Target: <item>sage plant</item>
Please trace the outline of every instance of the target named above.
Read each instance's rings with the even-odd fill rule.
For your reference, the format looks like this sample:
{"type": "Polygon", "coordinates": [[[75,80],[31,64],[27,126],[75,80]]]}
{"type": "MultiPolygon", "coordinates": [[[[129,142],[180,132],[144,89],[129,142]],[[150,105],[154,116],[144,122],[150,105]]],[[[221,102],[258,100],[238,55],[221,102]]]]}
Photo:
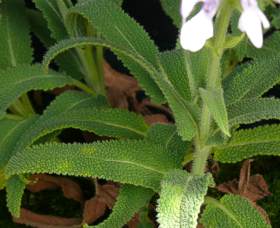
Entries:
{"type": "MultiPolygon", "coordinates": [[[[140,224],[150,227],[147,210],[150,200],[157,198],[156,208],[158,225],[163,228],[195,228],[199,223],[206,227],[234,228],[239,227],[272,227],[248,199],[237,195],[225,194],[219,200],[208,194],[208,188],[215,188],[215,181],[209,170],[208,159],[223,163],[235,163],[260,155],[280,156],[280,124],[257,124],[242,130],[242,126],[265,120],[280,119],[280,101],[276,98],[268,98],[263,95],[280,81],[280,34],[277,30],[280,26],[275,19],[270,23],[264,13],[265,9],[275,7],[275,2],[266,0],[180,0],[161,0],[162,6],[180,32],[176,48],[161,52],[140,24],[121,9],[122,0],[78,0],[76,5],[69,0],[33,0],[38,10],[26,9],[22,0],[2,0],[0,4],[1,10],[0,31],[0,44],[5,44],[0,50],[0,93],[0,189],[6,189],[8,209],[15,218],[20,216],[21,201],[26,186],[30,181],[30,175],[40,173],[76,176],[83,178],[99,178],[120,183],[121,189],[114,207],[109,217],[93,227],[122,227],[137,213],[146,216],[139,216],[140,224]],[[147,95],[155,103],[168,105],[172,111],[175,123],[148,126],[141,115],[129,111],[112,108],[107,101],[102,72],[103,49],[110,49],[137,80],[147,95]],[[36,113],[26,93],[32,90],[48,90],[67,86],[75,89],[66,91],[56,97],[43,113],[36,113]],[[90,132],[109,140],[72,144],[60,142],[58,138],[62,130],[68,127],[90,132]],[[40,39],[47,49],[42,63],[33,65],[30,31],[40,39]],[[55,72],[49,66],[54,60],[58,68],[55,72]],[[264,41],[262,36],[270,27],[270,32],[264,41]],[[192,169],[187,170],[188,163],[192,169]]],[[[280,16],[277,10],[268,15],[274,19],[280,16]]],[[[80,225],[86,227],[91,227],[89,223],[80,225]]]]}

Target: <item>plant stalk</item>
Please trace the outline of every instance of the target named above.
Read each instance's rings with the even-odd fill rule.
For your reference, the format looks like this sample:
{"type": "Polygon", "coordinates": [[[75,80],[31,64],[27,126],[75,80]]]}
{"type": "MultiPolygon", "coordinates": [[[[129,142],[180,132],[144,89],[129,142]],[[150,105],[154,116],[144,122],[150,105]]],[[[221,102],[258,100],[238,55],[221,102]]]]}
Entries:
{"type": "MultiPolygon", "coordinates": [[[[220,64],[224,51],[224,46],[232,12],[233,8],[231,1],[226,0],[222,0],[220,9],[217,16],[215,26],[215,33],[214,37],[212,41],[212,48],[210,48],[210,60],[208,64],[207,77],[207,82],[206,87],[209,91],[209,89],[215,89],[221,87],[221,73],[220,64]]],[[[211,128],[212,118],[207,106],[204,102],[202,106],[202,111],[200,125],[200,133],[198,137],[195,141],[195,154],[193,163],[192,172],[195,175],[202,175],[205,171],[206,166],[208,157],[211,151],[211,148],[205,146],[207,140],[211,132],[211,128]]]]}

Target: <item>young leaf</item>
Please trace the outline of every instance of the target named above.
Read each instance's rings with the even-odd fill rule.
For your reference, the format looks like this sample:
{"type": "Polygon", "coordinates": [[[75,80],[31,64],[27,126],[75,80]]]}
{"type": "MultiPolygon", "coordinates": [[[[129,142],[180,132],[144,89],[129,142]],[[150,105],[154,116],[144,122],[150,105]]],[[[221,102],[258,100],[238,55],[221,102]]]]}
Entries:
{"type": "Polygon", "coordinates": [[[0,92],[1,90],[0,99],[0,118],[2,118],[5,114],[6,109],[19,97],[27,92],[31,90],[47,90],[65,86],[66,85],[73,85],[80,86],[81,83],[71,78],[54,72],[46,73],[42,70],[40,66],[36,65],[32,66],[26,65],[22,65],[17,67],[8,69],[0,72],[0,92]]]}
{"type": "Polygon", "coordinates": [[[155,192],[159,190],[160,181],[162,177],[168,170],[180,167],[175,158],[161,146],[147,141],[139,141],[135,140],[127,141],[123,141],[112,141],[99,143],[85,144],[47,144],[34,146],[14,155],[8,164],[5,171],[7,176],[17,175],[27,173],[52,173],[64,175],[69,175],[89,177],[97,177],[118,182],[138,185],[153,189],[155,192]]]}
{"type": "Polygon", "coordinates": [[[167,174],[161,183],[161,189],[159,203],[157,210],[158,212],[158,220],[160,227],[169,228],[178,228],[182,227],[191,228],[196,228],[197,224],[198,215],[200,211],[200,208],[203,203],[210,181],[210,176],[206,175],[202,176],[194,176],[190,174],[185,171],[179,170],[173,170],[167,174]]]}
{"type": "Polygon", "coordinates": [[[253,205],[246,199],[236,195],[225,195],[218,201],[214,199],[209,199],[209,203],[203,213],[201,220],[202,223],[205,228],[213,228],[211,227],[219,228],[223,228],[227,227],[234,228],[245,228],[249,227],[268,228],[272,225],[267,224],[263,217],[253,205]]]}
{"type": "Polygon", "coordinates": [[[230,140],[227,144],[217,147],[214,152],[215,154],[215,160],[225,163],[233,163],[237,162],[259,155],[267,155],[280,156],[280,125],[266,125],[268,126],[263,126],[252,129],[246,130],[240,130],[235,132],[230,140]]]}
{"type": "Polygon", "coordinates": [[[39,116],[33,116],[29,118],[21,121],[13,120],[12,120],[5,118],[0,120],[0,130],[1,128],[0,135],[0,170],[2,170],[12,155],[13,150],[20,137],[24,134],[29,127],[38,117],[39,116]]]}
{"type": "Polygon", "coordinates": [[[21,201],[24,193],[25,185],[24,181],[18,176],[12,176],[12,177],[8,179],[6,186],[7,196],[7,206],[11,214],[16,217],[19,217],[20,215],[21,201]]]}
{"type": "MultiPolygon", "coordinates": [[[[121,227],[127,223],[140,209],[146,205],[154,193],[149,189],[143,188],[138,186],[128,185],[123,185],[121,188],[120,192],[113,210],[108,219],[94,227],[99,228],[121,227]]],[[[87,226],[89,227],[93,227],[94,226],[87,226]]]]}
{"type": "Polygon", "coordinates": [[[180,8],[181,0],[160,0],[162,7],[166,13],[173,21],[174,25],[178,28],[181,26],[182,20],[180,13],[180,8]]]}
{"type": "MultiPolygon", "coordinates": [[[[2,0],[0,7],[0,13],[1,17],[0,24],[0,29],[1,33],[0,40],[0,68],[4,69],[10,67],[14,67],[24,63],[31,64],[33,58],[32,57],[33,52],[31,46],[31,41],[29,33],[29,28],[28,21],[25,14],[25,8],[24,1],[20,0],[2,0]]],[[[6,79],[6,77],[3,78],[6,79]]]]}
{"type": "Polygon", "coordinates": [[[223,87],[225,92],[225,100],[227,105],[229,105],[239,101],[242,99],[247,99],[256,98],[260,97],[267,91],[280,81],[280,55],[272,55],[267,58],[262,58],[257,60],[252,63],[242,65],[235,70],[232,74],[227,77],[223,83],[223,87]]]}
{"type": "Polygon", "coordinates": [[[203,101],[207,106],[213,118],[216,122],[217,124],[224,134],[230,136],[229,126],[228,121],[228,116],[224,100],[223,91],[222,89],[211,90],[207,90],[200,88],[200,93],[203,101]]]}
{"type": "MultiPolygon", "coordinates": [[[[123,11],[113,0],[99,0],[97,1],[89,1],[78,3],[75,7],[71,9],[68,18],[69,27],[73,26],[73,24],[77,16],[81,16],[87,19],[94,28],[108,41],[114,46],[120,47],[125,50],[128,50],[139,56],[153,66],[157,66],[157,61],[158,49],[148,35],[140,25],[123,11]]],[[[131,59],[121,53],[115,52],[129,70],[138,80],[140,84],[156,103],[160,103],[165,100],[160,90],[151,77],[150,72],[148,72],[133,59],[131,59]]]]}
{"type": "Polygon", "coordinates": [[[257,99],[252,99],[242,100],[232,105],[228,106],[229,122],[231,126],[241,124],[246,124],[253,123],[257,121],[271,119],[280,119],[280,100],[276,99],[266,98],[261,98],[257,99]]]}

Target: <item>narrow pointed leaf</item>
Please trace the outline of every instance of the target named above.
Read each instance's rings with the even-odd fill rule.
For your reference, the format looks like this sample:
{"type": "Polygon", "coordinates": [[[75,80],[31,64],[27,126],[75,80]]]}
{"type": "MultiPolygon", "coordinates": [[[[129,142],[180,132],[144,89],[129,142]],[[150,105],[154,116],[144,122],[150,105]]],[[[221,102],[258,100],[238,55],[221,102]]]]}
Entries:
{"type": "Polygon", "coordinates": [[[90,177],[96,177],[119,182],[137,185],[153,189],[155,191],[159,190],[160,181],[162,177],[168,170],[180,167],[176,159],[167,151],[161,146],[157,144],[153,144],[148,141],[141,141],[133,140],[131,141],[113,141],[89,144],[47,144],[34,146],[16,154],[10,161],[5,171],[7,176],[28,173],[52,173],[64,175],[68,175],[90,177]]]}
{"type": "Polygon", "coordinates": [[[201,88],[200,91],[201,96],[203,101],[207,106],[213,118],[217,124],[224,134],[230,136],[229,126],[228,121],[228,116],[224,100],[223,91],[222,89],[210,90],[211,91],[207,90],[201,88]]]}

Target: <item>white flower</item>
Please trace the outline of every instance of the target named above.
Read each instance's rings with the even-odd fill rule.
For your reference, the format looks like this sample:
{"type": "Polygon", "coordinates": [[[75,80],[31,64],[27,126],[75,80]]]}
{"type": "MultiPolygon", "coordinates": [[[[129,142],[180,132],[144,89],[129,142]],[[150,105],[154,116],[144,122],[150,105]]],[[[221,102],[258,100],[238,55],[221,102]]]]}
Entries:
{"type": "MultiPolygon", "coordinates": [[[[190,51],[195,52],[201,49],[209,38],[213,37],[214,33],[213,18],[215,15],[219,6],[220,0],[205,0],[201,10],[193,17],[189,20],[183,23],[180,34],[180,40],[181,46],[185,49],[190,51]]],[[[182,0],[181,13],[184,21],[189,15],[194,7],[200,0],[182,0]],[[187,4],[186,1],[190,1],[187,4]]]]}
{"type": "Polygon", "coordinates": [[[181,5],[181,15],[183,19],[183,22],[185,22],[185,21],[190,14],[194,8],[196,4],[204,0],[182,0],[181,5]]]}
{"type": "Polygon", "coordinates": [[[255,47],[260,48],[262,47],[263,43],[263,28],[268,29],[270,25],[268,20],[261,10],[259,8],[256,0],[241,0],[241,4],[243,8],[243,11],[239,20],[238,28],[243,32],[245,32],[252,43],[255,47]]]}

